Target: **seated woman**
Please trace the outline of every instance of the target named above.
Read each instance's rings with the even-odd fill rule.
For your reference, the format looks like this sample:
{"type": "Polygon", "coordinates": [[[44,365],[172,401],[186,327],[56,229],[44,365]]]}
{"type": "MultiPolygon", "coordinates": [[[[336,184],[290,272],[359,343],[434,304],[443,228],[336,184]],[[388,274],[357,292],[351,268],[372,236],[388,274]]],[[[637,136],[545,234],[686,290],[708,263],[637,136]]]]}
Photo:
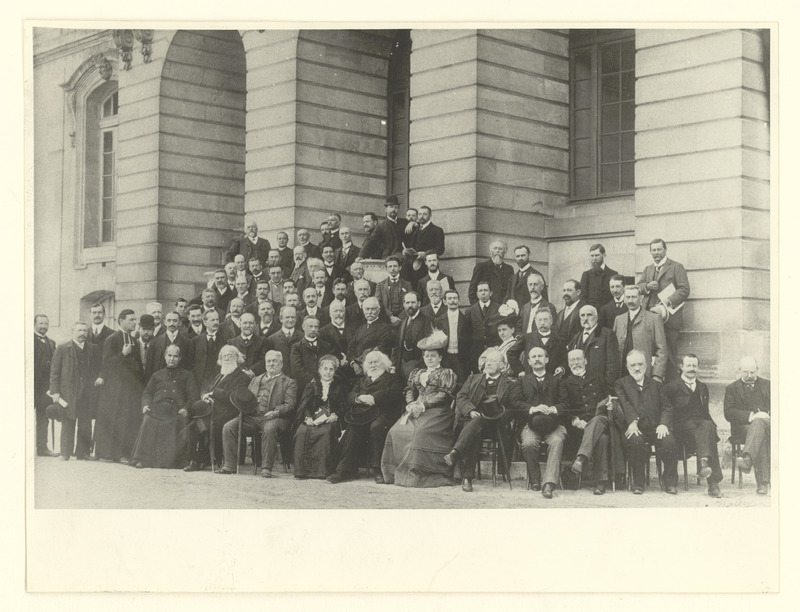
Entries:
{"type": "Polygon", "coordinates": [[[523,363],[521,357],[524,350],[524,342],[522,336],[517,335],[516,330],[520,327],[518,318],[515,313],[511,312],[505,315],[499,314],[491,322],[496,328],[500,343],[496,348],[505,356],[508,366],[505,374],[516,377],[523,371],[523,363]]]}
{"type": "Polygon", "coordinates": [[[166,348],[164,355],[166,366],[152,375],[142,395],[143,419],[134,447],[130,464],[136,467],[171,468],[181,467],[186,442],[185,433],[191,404],[198,400],[199,395],[193,375],[189,371],[179,367],[181,356],[180,348],[176,345],[171,345],[166,348]]]}
{"type": "Polygon", "coordinates": [[[437,330],[418,343],[426,367],[413,370],[405,390],[406,412],[388,432],[382,458],[381,466],[385,482],[410,487],[433,487],[452,484],[452,468],[445,463],[444,457],[452,447],[454,436],[453,429],[454,413],[451,406],[456,388],[456,373],[440,366],[448,340],[444,332],[437,330]]]}
{"type": "Polygon", "coordinates": [[[340,420],[344,418],[347,390],[341,380],[334,376],[340,364],[339,360],[331,355],[324,355],[319,360],[317,377],[306,385],[299,405],[297,417],[299,423],[294,438],[294,478],[325,478],[333,472],[334,453],[341,430],[340,420]]]}
{"type": "Polygon", "coordinates": [[[348,410],[345,419],[348,425],[341,442],[341,458],[334,474],[328,477],[328,482],[337,483],[357,476],[360,459],[369,451],[369,466],[376,470],[375,481],[380,484],[385,483],[380,470],[381,455],[389,428],[398,420],[402,406],[402,381],[391,370],[391,360],[383,353],[374,349],[366,355],[363,362],[364,375],[355,386],[347,399],[348,410]]]}

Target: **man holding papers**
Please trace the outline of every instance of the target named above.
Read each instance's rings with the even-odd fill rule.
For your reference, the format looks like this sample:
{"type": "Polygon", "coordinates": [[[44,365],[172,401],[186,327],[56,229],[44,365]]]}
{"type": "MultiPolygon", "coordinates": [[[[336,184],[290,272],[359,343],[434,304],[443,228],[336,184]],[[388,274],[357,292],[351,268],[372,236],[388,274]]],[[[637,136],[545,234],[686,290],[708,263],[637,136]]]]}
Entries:
{"type": "Polygon", "coordinates": [[[654,263],[646,266],[639,280],[638,285],[644,298],[643,307],[660,315],[664,324],[668,357],[665,381],[680,376],[681,370],[677,358],[677,342],[682,323],[682,307],[690,293],[690,285],[683,265],[666,257],[667,246],[663,239],[657,238],[650,242],[650,253],[654,263]]]}

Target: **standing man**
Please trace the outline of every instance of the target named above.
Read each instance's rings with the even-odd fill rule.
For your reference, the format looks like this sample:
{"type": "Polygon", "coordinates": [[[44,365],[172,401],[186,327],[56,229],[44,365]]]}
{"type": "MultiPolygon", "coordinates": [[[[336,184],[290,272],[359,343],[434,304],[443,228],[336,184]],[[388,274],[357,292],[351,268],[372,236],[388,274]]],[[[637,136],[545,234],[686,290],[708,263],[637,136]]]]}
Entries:
{"type": "Polygon", "coordinates": [[[421,351],[417,346],[419,341],[429,336],[432,330],[431,320],[420,312],[420,304],[417,294],[412,291],[405,294],[403,298],[403,306],[406,316],[401,323],[397,343],[394,348],[392,356],[392,361],[402,380],[407,381],[412,371],[419,366],[421,359],[421,351]]]}
{"type": "Polygon", "coordinates": [[[490,244],[490,259],[477,263],[474,269],[468,291],[468,300],[471,305],[478,301],[477,290],[478,284],[482,281],[489,282],[491,293],[500,304],[507,293],[514,275],[513,268],[503,261],[508,248],[505,242],[496,239],[490,244]]]}
{"type": "Polygon", "coordinates": [[[156,372],[167,367],[165,352],[169,346],[177,346],[180,350],[180,355],[187,357],[186,361],[179,359],[180,365],[183,369],[189,369],[188,355],[190,350],[190,340],[179,332],[180,318],[177,312],[168,312],[165,318],[165,333],[153,339],[152,343],[148,350],[145,365],[145,386],[147,385],[151,376],[156,372]]]}
{"type": "Polygon", "coordinates": [[[55,348],[49,375],[49,387],[53,403],[58,404],[61,399],[68,404],[63,408],[60,445],[62,460],[68,461],[73,452],[78,460],[88,460],[91,452],[92,436],[91,414],[94,397],[94,387],[103,384],[103,379],[99,377],[100,369],[100,353],[98,347],[87,342],[88,328],[86,324],[78,322],[72,325],[72,340],[55,348]],[[77,424],[77,442],[75,440],[77,424]]]}
{"type": "Polygon", "coordinates": [[[439,255],[433,251],[424,252],[424,262],[428,272],[417,282],[417,292],[422,298],[422,305],[425,306],[429,301],[427,294],[427,289],[431,280],[439,281],[442,291],[444,291],[455,288],[455,283],[453,277],[442,273],[439,268],[439,255]]]}
{"type": "Polygon", "coordinates": [[[191,365],[198,388],[201,392],[205,391],[219,372],[217,361],[220,350],[226,343],[226,337],[220,330],[220,319],[218,314],[214,309],[203,313],[204,331],[191,339],[190,344],[191,365]]]}
{"type": "Polygon", "coordinates": [[[598,243],[591,246],[589,253],[591,267],[582,273],[580,284],[581,293],[588,304],[592,305],[598,310],[612,299],[609,285],[610,279],[619,273],[605,265],[605,249],[602,244],[598,243]]]}
{"type": "Polygon", "coordinates": [[[388,273],[388,277],[377,284],[376,293],[376,297],[387,315],[392,325],[398,325],[400,321],[399,317],[403,310],[403,304],[404,296],[407,292],[412,291],[412,286],[408,281],[400,278],[400,274],[401,262],[399,257],[393,255],[386,258],[386,268],[388,273]]]}
{"type": "Polygon", "coordinates": [[[331,322],[320,329],[319,334],[320,341],[328,344],[331,348],[331,352],[341,361],[346,361],[346,356],[350,339],[352,335],[352,325],[346,323],[345,312],[345,307],[341,302],[334,300],[329,307],[329,314],[331,322]]]}
{"type": "Polygon", "coordinates": [[[680,307],[688,298],[690,294],[690,287],[687,275],[683,265],[667,258],[667,245],[663,239],[658,238],[651,241],[650,246],[650,253],[654,263],[646,266],[639,280],[638,286],[645,297],[644,308],[648,310],[658,309],[664,326],[666,337],[667,359],[666,372],[667,380],[680,376],[680,369],[677,359],[677,342],[682,323],[683,314],[681,309],[671,313],[667,310],[680,307]],[[671,284],[675,290],[663,300],[658,295],[671,284]]]}
{"type": "Polygon", "coordinates": [[[397,197],[392,195],[387,197],[384,205],[386,217],[380,221],[376,230],[380,232],[381,240],[383,247],[383,251],[381,257],[385,259],[391,255],[400,255],[403,249],[403,242],[406,238],[406,230],[413,231],[413,226],[405,219],[398,217],[399,205],[397,197]]]}
{"type": "Polygon", "coordinates": [[[737,467],[747,474],[754,466],[758,494],[767,495],[770,482],[770,463],[771,385],[769,380],[758,376],[758,364],[752,356],[745,356],[740,363],[740,378],[726,387],[724,399],[724,416],[731,424],[731,432],[734,440],[744,441],[742,452],[736,461],[737,467]]]}
{"type": "Polygon", "coordinates": [[[103,389],[98,407],[95,431],[95,457],[118,462],[129,457],[141,422],[141,396],[143,389],[143,364],[141,358],[141,344],[132,336],[136,326],[136,317],[133,310],[123,309],[118,316],[119,330],[107,338],[103,347],[102,370],[103,389]]]}
{"type": "Polygon", "coordinates": [[[367,235],[362,246],[360,254],[360,258],[367,259],[381,259],[385,248],[385,241],[384,230],[378,228],[378,218],[374,213],[368,212],[363,215],[363,227],[367,235]]]}
{"type": "Polygon", "coordinates": [[[616,317],[613,330],[617,338],[620,356],[620,364],[619,371],[624,373],[626,365],[625,359],[630,351],[634,349],[641,351],[645,356],[645,361],[647,369],[646,375],[660,382],[664,381],[667,359],[667,351],[663,325],[659,316],[641,307],[641,298],[639,286],[630,285],[625,288],[624,299],[628,312],[616,317]]]}
{"type": "Polygon", "coordinates": [[[337,213],[333,213],[329,215],[327,223],[328,231],[328,236],[324,244],[332,247],[334,251],[342,247],[343,243],[340,233],[341,215],[337,213]]]}
{"type": "MultiPolygon", "coordinates": [[[[445,312],[446,308],[443,303],[443,290],[442,283],[437,280],[428,280],[425,289],[427,302],[420,311],[433,321],[445,312]]],[[[423,277],[422,281],[426,280],[423,277]]]]}
{"type": "Polygon", "coordinates": [[[682,376],[662,386],[661,399],[663,408],[667,411],[671,411],[676,443],[681,446],[693,446],[696,451],[698,466],[698,477],[706,478],[708,487],[708,495],[713,498],[722,497],[719,485],[723,478],[719,460],[717,444],[719,440],[716,426],[709,412],[709,392],[707,386],[696,378],[700,360],[693,354],[687,354],[682,359],[682,376]]]}
{"type": "Polygon", "coordinates": [[[583,297],[580,284],[575,280],[570,279],[564,283],[562,290],[562,294],[565,305],[563,309],[557,313],[555,326],[558,331],[559,340],[565,347],[570,341],[581,329],[581,322],[579,314],[581,309],[586,303],[583,297]]]}
{"type": "Polygon", "coordinates": [[[214,273],[214,277],[212,289],[215,293],[215,306],[223,311],[227,311],[229,303],[235,295],[235,289],[231,289],[227,280],[227,275],[224,269],[219,269],[214,273]]]}
{"type": "Polygon", "coordinates": [[[269,300],[276,304],[284,304],[283,274],[283,270],[278,264],[269,268],[269,282],[267,296],[269,300]]]}
{"type": "Polygon", "coordinates": [[[244,235],[235,238],[231,243],[230,247],[226,253],[225,261],[230,262],[234,261],[235,256],[241,254],[247,262],[253,257],[257,257],[263,265],[266,261],[271,247],[269,241],[258,236],[258,226],[253,219],[246,221],[244,235]]]}
{"type": "Polygon", "coordinates": [[[302,247],[306,254],[306,258],[321,258],[321,249],[310,241],[310,230],[302,228],[297,231],[298,246],[302,247]]]}
{"type": "MultiPolygon", "coordinates": [[[[203,324],[203,307],[199,304],[192,304],[188,310],[188,317],[189,323],[186,335],[190,340],[195,337],[201,335],[205,332],[205,328],[203,324]]],[[[191,353],[188,357],[191,358],[191,353]]]]}
{"type": "Polygon", "coordinates": [[[298,393],[301,397],[307,384],[312,381],[317,374],[317,368],[320,357],[330,353],[332,348],[329,344],[319,338],[320,320],[313,316],[308,316],[302,320],[303,336],[300,341],[293,344],[290,351],[291,370],[293,378],[297,384],[298,393]]]}
{"type": "MultiPolygon", "coordinates": [[[[507,292],[503,301],[507,301],[511,299],[515,300],[520,308],[530,300],[530,295],[527,289],[527,279],[528,275],[534,272],[538,274],[544,278],[543,275],[530,264],[530,250],[528,246],[521,245],[514,248],[514,255],[518,266],[518,270],[509,283],[507,292]]],[[[548,300],[547,286],[544,286],[541,293],[544,300],[548,300]]]]}
{"type": "Polygon", "coordinates": [[[488,347],[498,345],[499,339],[495,326],[490,323],[498,312],[498,305],[491,300],[492,292],[489,281],[478,281],[476,289],[477,301],[465,310],[465,314],[468,318],[472,332],[471,347],[470,371],[478,373],[478,362],[480,356],[488,347]]]}
{"type": "Polygon", "coordinates": [[[257,333],[265,339],[274,333],[280,330],[280,323],[275,315],[275,308],[272,302],[268,301],[259,304],[257,315],[257,333]]]}
{"type": "Polygon", "coordinates": [[[677,451],[674,438],[671,434],[672,424],[672,414],[671,405],[661,406],[661,384],[645,375],[646,367],[645,356],[641,351],[634,349],[625,357],[629,375],[618,380],[615,385],[615,394],[619,399],[619,405],[615,410],[615,417],[625,430],[625,440],[626,454],[632,467],[633,477],[633,494],[642,494],[644,490],[645,466],[650,457],[650,445],[654,444],[656,448],[656,461],[663,463],[662,478],[665,492],[673,495],[677,494],[677,451]]]}
{"type": "MultiPolygon", "coordinates": [[[[557,335],[552,329],[553,317],[550,309],[539,309],[534,316],[534,329],[523,336],[524,346],[524,354],[529,355],[532,349],[537,347],[546,350],[548,357],[545,366],[548,374],[561,376],[567,369],[567,346],[561,344],[557,335]]],[[[530,360],[523,364],[524,373],[530,373],[530,360]]]]}
{"type": "Polygon", "coordinates": [[[50,451],[47,446],[48,426],[49,420],[46,413],[46,408],[53,401],[47,396],[47,392],[50,387],[51,363],[56,347],[55,342],[46,335],[49,328],[49,318],[44,314],[35,315],[34,323],[34,402],[36,425],[36,450],[37,456],[56,456],[56,453],[50,451]]]}
{"type": "Polygon", "coordinates": [[[279,312],[279,316],[281,324],[281,329],[277,332],[267,338],[267,351],[276,350],[280,352],[283,371],[287,376],[291,376],[291,365],[290,361],[291,349],[294,344],[302,339],[303,335],[296,327],[297,317],[297,309],[293,306],[286,305],[282,307],[279,312]]]}
{"type": "Polygon", "coordinates": [[[294,267],[289,277],[295,284],[298,291],[302,291],[310,281],[307,265],[307,256],[306,251],[303,246],[297,246],[293,249],[294,267]]]}
{"type": "Polygon", "coordinates": [[[352,242],[351,233],[351,229],[346,226],[342,226],[339,231],[339,236],[341,240],[341,246],[336,249],[334,263],[339,269],[344,270],[346,279],[349,281],[347,272],[351,266],[360,255],[361,249],[352,242]]]}
{"type": "Polygon", "coordinates": [[[157,336],[163,334],[166,328],[162,325],[163,309],[160,303],[156,302],[151,302],[146,305],[146,313],[152,317],[154,326],[153,329],[153,336],[157,336]]]}
{"type": "MultiPolygon", "coordinates": [[[[535,328],[535,317],[538,312],[542,310],[549,310],[553,324],[553,330],[558,338],[558,329],[556,325],[557,315],[556,308],[544,298],[543,293],[545,285],[544,278],[537,272],[531,272],[527,277],[526,282],[529,294],[529,300],[520,308],[521,330],[523,334],[531,333],[535,328]]],[[[566,342],[562,343],[566,346],[566,342]]]]}
{"type": "Polygon", "coordinates": [[[450,369],[455,372],[459,383],[463,383],[470,371],[470,361],[472,353],[472,331],[470,318],[460,312],[459,305],[460,298],[458,292],[454,289],[449,289],[444,296],[444,300],[446,307],[446,311],[434,320],[434,325],[445,332],[448,338],[448,342],[442,366],[450,369]]]}
{"type": "Polygon", "coordinates": [[[599,327],[597,312],[594,306],[586,304],[581,308],[579,314],[582,330],[575,334],[568,345],[568,350],[581,349],[584,353],[587,363],[586,369],[589,373],[604,381],[606,386],[605,390],[608,394],[612,394],[619,370],[619,351],[616,337],[612,331],[606,328],[599,327]]]}
{"type": "Polygon", "coordinates": [[[92,322],[87,341],[99,347],[101,352],[103,344],[106,338],[113,334],[114,330],[105,325],[105,307],[99,303],[95,303],[90,308],[90,314],[92,322]]]}
{"type": "Polygon", "coordinates": [[[617,316],[628,311],[623,298],[625,285],[625,278],[618,274],[611,277],[609,281],[609,288],[612,299],[604,305],[598,311],[598,325],[613,330],[614,322],[617,316]]]}
{"type": "Polygon", "coordinates": [[[365,270],[364,264],[360,261],[357,261],[350,265],[350,276],[352,280],[348,283],[347,294],[351,301],[356,301],[355,282],[362,280],[368,284],[369,290],[367,297],[374,296],[377,288],[377,284],[369,280],[364,278],[365,270]]]}
{"type": "Polygon", "coordinates": [[[332,245],[327,244],[322,247],[322,258],[328,291],[332,289],[332,281],[346,273],[346,270],[337,266],[335,262],[335,251],[332,245]]]}
{"type": "Polygon", "coordinates": [[[288,278],[293,270],[293,249],[288,247],[288,235],[284,230],[277,233],[277,240],[279,256],[279,261],[283,271],[283,277],[288,278]]]}

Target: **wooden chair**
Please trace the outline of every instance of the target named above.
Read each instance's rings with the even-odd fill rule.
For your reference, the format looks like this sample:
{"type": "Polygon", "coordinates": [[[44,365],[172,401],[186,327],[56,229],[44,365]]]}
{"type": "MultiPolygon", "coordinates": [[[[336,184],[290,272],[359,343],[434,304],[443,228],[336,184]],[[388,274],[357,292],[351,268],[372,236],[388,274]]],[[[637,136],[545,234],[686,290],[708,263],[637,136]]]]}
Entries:
{"type": "MultiPolygon", "coordinates": [[[[655,450],[654,445],[650,444],[650,455],[645,465],[645,488],[649,488],[650,484],[650,458],[655,455],[655,450]]],[[[626,476],[628,489],[630,492],[633,488],[633,484],[632,465],[626,456],[626,476]]],[[[662,475],[662,467],[656,456],[656,467],[659,484],[662,491],[665,490],[662,475]]]]}
{"type": "MultiPolygon", "coordinates": [[[[735,484],[735,478],[737,469],[736,466],[736,460],[742,453],[743,442],[735,438],[732,434],[728,439],[728,440],[731,445],[731,484],[735,484]]],[[[743,485],[742,482],[742,470],[738,469],[738,488],[741,489],[743,485]]]]}
{"type": "Polygon", "coordinates": [[[683,441],[681,444],[683,470],[684,488],[685,492],[689,490],[688,479],[688,458],[694,456],[696,460],[696,477],[697,485],[701,485],[701,478],[699,475],[700,468],[699,461],[696,450],[689,441],[683,441]]]}

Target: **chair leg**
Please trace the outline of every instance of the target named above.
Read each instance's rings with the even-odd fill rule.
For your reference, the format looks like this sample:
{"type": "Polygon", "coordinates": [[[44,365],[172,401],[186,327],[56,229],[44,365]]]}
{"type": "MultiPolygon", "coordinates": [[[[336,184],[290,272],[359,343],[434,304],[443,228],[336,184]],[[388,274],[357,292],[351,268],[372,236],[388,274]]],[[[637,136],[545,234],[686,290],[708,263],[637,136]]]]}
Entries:
{"type": "Polygon", "coordinates": [[[648,457],[645,468],[645,488],[649,488],[650,486],[650,458],[648,457]]]}
{"type": "Polygon", "coordinates": [[[683,454],[683,467],[684,483],[684,487],[685,491],[689,491],[688,482],[688,471],[687,452],[685,444],[682,448],[683,454]]]}
{"type": "Polygon", "coordinates": [[[242,417],[240,414],[237,441],[236,466],[236,473],[239,474],[239,466],[241,455],[240,456],[241,451],[242,433],[242,417]]]}
{"type": "Polygon", "coordinates": [[[736,464],[736,460],[738,456],[738,444],[732,442],[731,447],[731,485],[735,484],[736,464]]]}
{"type": "Polygon", "coordinates": [[[502,463],[505,473],[503,478],[508,480],[509,488],[513,490],[511,481],[510,468],[505,451],[504,444],[501,434],[499,426],[498,427],[497,434],[499,447],[500,449],[502,463]]]}

